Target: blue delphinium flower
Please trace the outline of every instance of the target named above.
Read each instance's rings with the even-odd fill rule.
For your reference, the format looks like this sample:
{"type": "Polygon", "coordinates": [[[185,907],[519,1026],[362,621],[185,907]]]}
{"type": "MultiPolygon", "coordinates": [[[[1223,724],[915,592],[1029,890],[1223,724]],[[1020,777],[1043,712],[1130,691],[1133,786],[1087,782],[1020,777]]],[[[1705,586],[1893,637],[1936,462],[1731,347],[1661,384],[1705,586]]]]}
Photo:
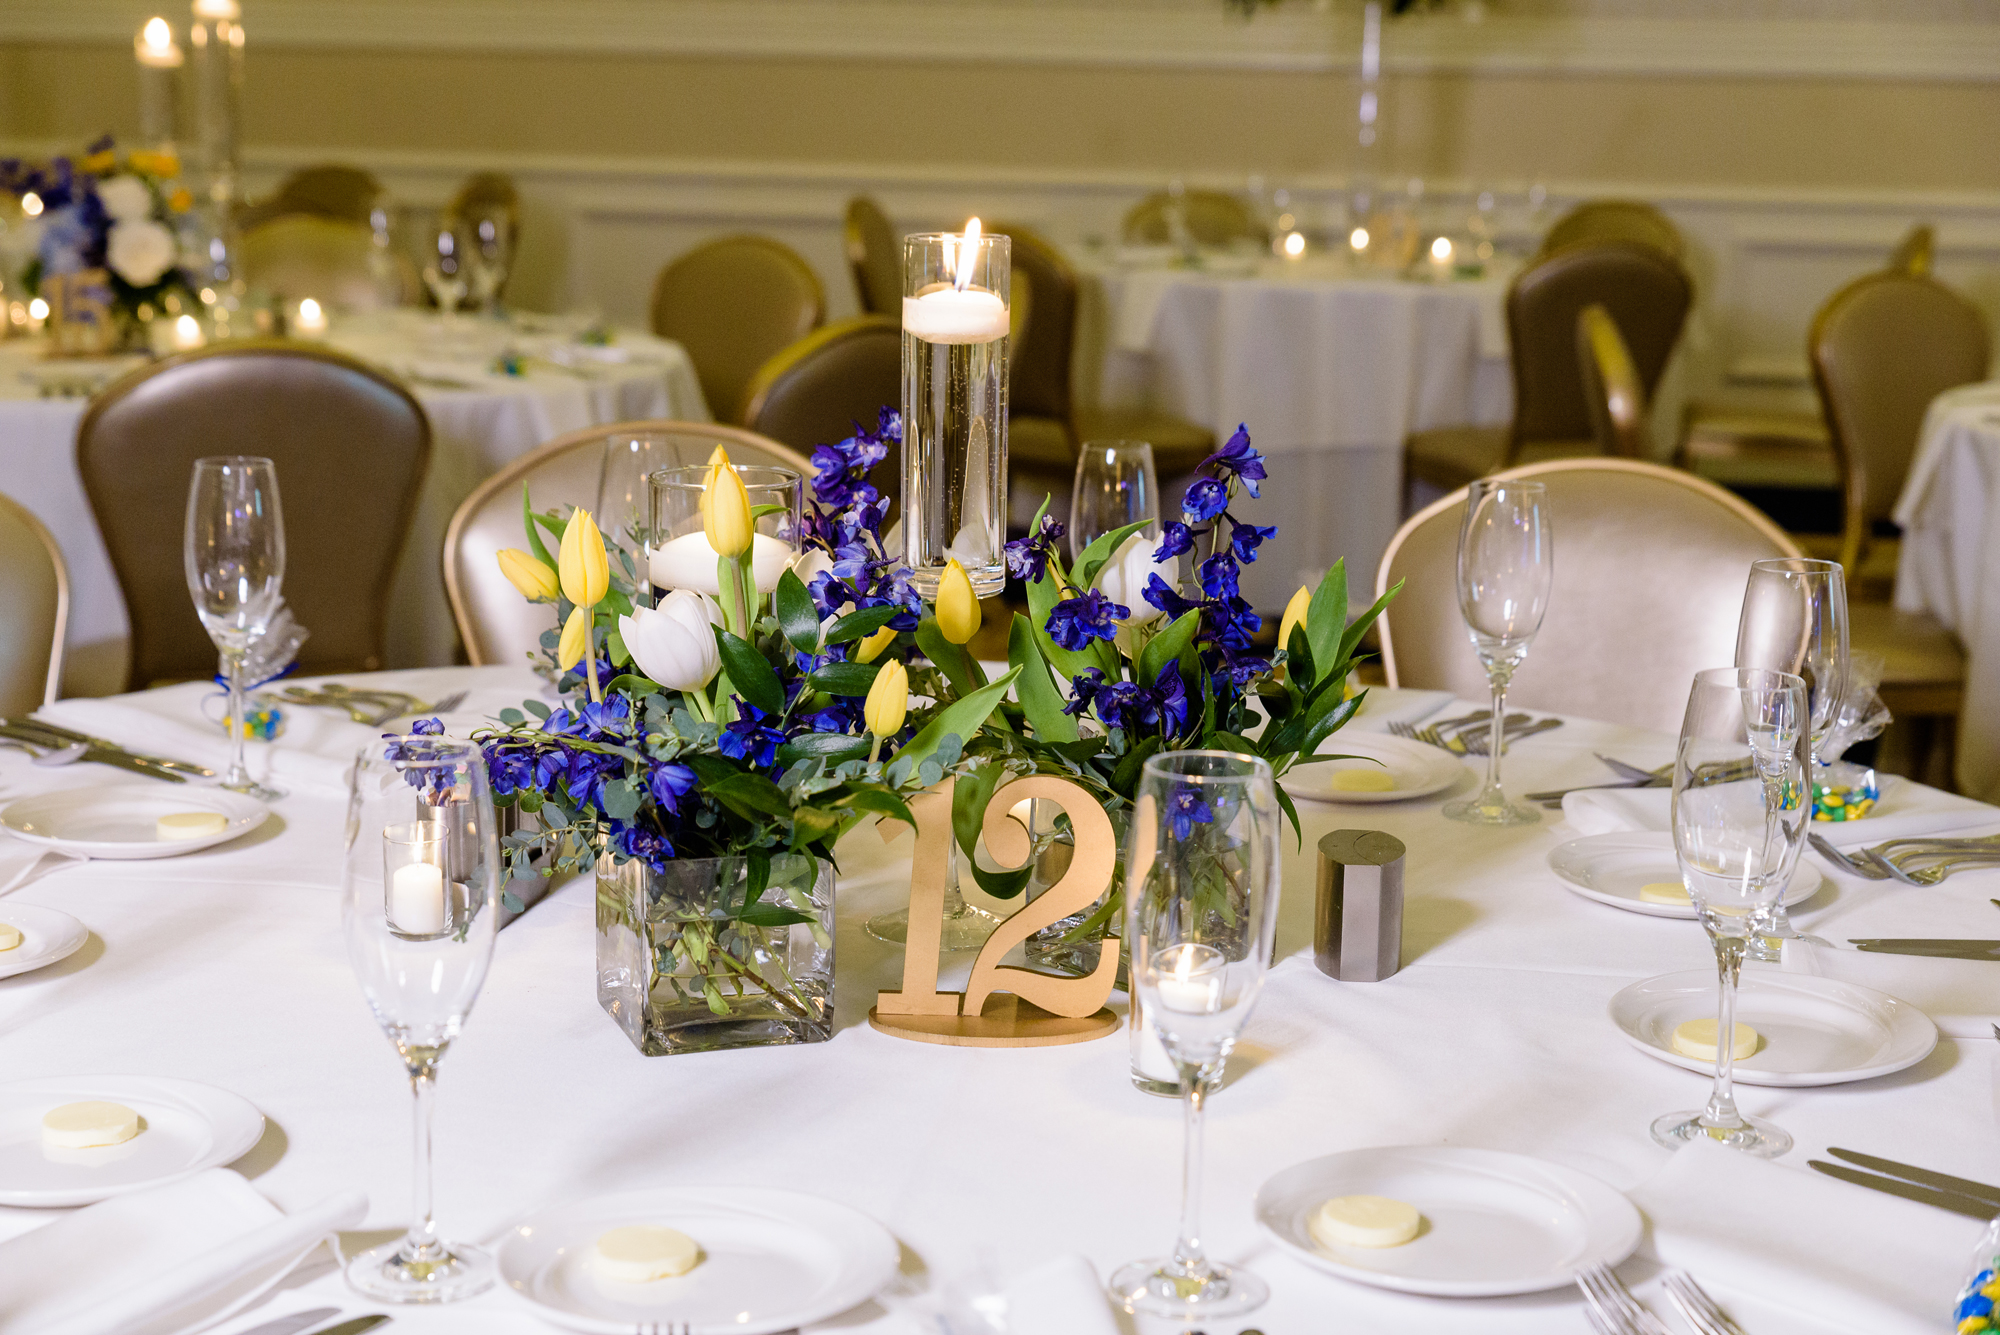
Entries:
{"type": "Polygon", "coordinates": [[[750,766],[767,768],[774,763],[778,746],[786,740],[784,733],[766,722],[774,716],[745,701],[740,703],[741,717],[724,726],[716,746],[723,755],[743,761],[750,766]]]}
{"type": "Polygon", "coordinates": [[[643,860],[654,873],[666,873],[668,861],[674,857],[673,846],[666,836],[637,822],[610,821],[612,843],[614,848],[630,857],[643,860]]]}
{"type": "Polygon", "coordinates": [[[1190,524],[1206,523],[1214,519],[1224,511],[1228,502],[1227,485],[1219,479],[1205,476],[1197,479],[1186,489],[1182,505],[1184,519],[1190,524]]]}
{"type": "Polygon", "coordinates": [[[1183,784],[1169,797],[1166,804],[1169,822],[1173,838],[1177,841],[1189,840],[1194,824],[1208,824],[1214,820],[1213,810],[1203,798],[1200,786],[1192,784],[1183,784]]]}
{"type": "Polygon", "coordinates": [[[1167,523],[1164,527],[1162,540],[1151,557],[1153,563],[1161,563],[1191,550],[1194,543],[1193,533],[1188,524],[1176,521],[1167,523]]]}
{"type": "Polygon", "coordinates": [[[1034,583],[1042,579],[1049,559],[1055,554],[1055,543],[1065,535],[1065,526],[1049,515],[1043,514],[1038,532],[1005,544],[1004,552],[1009,573],[1015,578],[1027,583],[1034,583]]]}
{"type": "Polygon", "coordinates": [[[1129,607],[1115,603],[1100,590],[1092,589],[1078,596],[1063,600],[1050,609],[1046,622],[1046,631],[1057,645],[1069,651],[1082,651],[1092,638],[1114,640],[1117,630],[1116,622],[1132,616],[1129,607]]]}
{"type": "Polygon", "coordinates": [[[1091,707],[1104,680],[1104,673],[1098,668],[1090,668],[1071,679],[1071,699],[1062,712],[1074,716],[1081,715],[1091,707]]]}
{"type": "Polygon", "coordinates": [[[1151,692],[1159,713],[1160,731],[1167,736],[1176,736],[1184,730],[1188,719],[1189,705],[1178,663],[1170,662],[1164,666],[1156,679],[1151,692]]]}
{"type": "Polygon", "coordinates": [[[696,786],[697,778],[693,770],[681,764],[666,762],[654,764],[646,775],[646,787],[657,807],[671,814],[679,814],[679,801],[696,786]]]}
{"type": "Polygon", "coordinates": [[[1231,548],[1237,560],[1245,564],[1254,562],[1257,558],[1257,548],[1264,542],[1276,536],[1277,526],[1260,526],[1248,523],[1232,523],[1231,548]]]}
{"type": "Polygon", "coordinates": [[[1251,497],[1260,497],[1258,483],[1267,477],[1263,457],[1251,447],[1246,425],[1240,424],[1236,431],[1217,452],[1203,461],[1202,468],[1213,466],[1240,479],[1251,497]]]}

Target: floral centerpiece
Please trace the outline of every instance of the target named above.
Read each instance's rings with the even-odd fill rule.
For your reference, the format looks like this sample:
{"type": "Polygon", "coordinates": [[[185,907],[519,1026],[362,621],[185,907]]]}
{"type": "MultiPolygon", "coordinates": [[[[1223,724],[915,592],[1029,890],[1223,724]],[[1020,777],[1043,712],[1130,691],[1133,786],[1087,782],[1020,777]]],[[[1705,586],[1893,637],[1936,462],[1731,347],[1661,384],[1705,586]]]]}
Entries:
{"type": "Polygon", "coordinates": [[[121,154],[108,136],[93,142],[80,158],[59,157],[41,165],[0,158],[0,191],[14,197],[23,212],[27,244],[10,250],[22,267],[10,276],[25,292],[49,297],[51,308],[62,309],[56,287],[98,279],[108,291],[105,300],[123,342],[136,338],[152,310],[164,309],[170,297],[193,302],[191,275],[180,265],[179,231],[189,222],[194,197],[178,183],[180,162],[170,153],[137,149],[121,154]]]}

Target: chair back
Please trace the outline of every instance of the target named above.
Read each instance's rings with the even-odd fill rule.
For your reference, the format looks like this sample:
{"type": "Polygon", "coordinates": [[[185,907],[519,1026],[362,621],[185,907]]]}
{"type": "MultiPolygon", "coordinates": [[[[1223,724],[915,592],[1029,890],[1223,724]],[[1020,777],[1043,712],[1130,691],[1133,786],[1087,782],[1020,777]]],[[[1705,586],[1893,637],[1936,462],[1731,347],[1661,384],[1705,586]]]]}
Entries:
{"type": "MultiPolygon", "coordinates": [[[[1752,560],[1801,554],[1795,544],[1765,516],[1731,493],[1690,473],[1636,460],[1576,459],[1529,465],[1499,476],[1543,482],[1548,490],[1554,562],[1551,592],[1543,624],[1509,689],[1508,704],[1675,732],[1681,724],[1694,672],[1732,662],[1743,591],[1752,560]]],[[[1484,699],[1489,688],[1465,627],[1457,597],[1456,559],[1467,493],[1463,488],[1417,513],[1395,534],[1378,571],[1377,593],[1404,582],[1381,622],[1385,666],[1391,686],[1449,689],[1464,697],[1484,699]]]]}
{"type": "Polygon", "coordinates": [[[1070,425],[1072,412],[1072,364],[1078,301],[1078,277],[1062,252],[1029,227],[995,223],[993,232],[1011,236],[1011,268],[1018,291],[1012,295],[1012,305],[1026,311],[1010,345],[1011,383],[1009,390],[1009,414],[1045,417],[1070,425]]]}
{"type": "Polygon", "coordinates": [[[1653,205],[1642,201],[1608,199],[1587,201],[1577,205],[1555,223],[1544,238],[1541,251],[1544,255],[1578,243],[1608,240],[1621,240],[1649,246],[1678,261],[1685,256],[1685,244],[1680,232],[1666,215],[1653,205]]]}
{"type": "MultiPolygon", "coordinates": [[[[902,387],[900,317],[884,315],[863,315],[823,326],[774,356],[752,378],[741,426],[808,456],[817,445],[835,443],[853,434],[857,425],[873,429],[883,406],[900,412],[902,387]]],[[[895,450],[869,474],[868,480],[892,500],[892,514],[900,499],[901,459],[895,450]]]]}
{"type": "Polygon", "coordinates": [[[238,227],[247,230],[275,218],[300,214],[367,225],[374,207],[385,191],[375,176],[360,168],[338,164],[322,164],[297,170],[284,180],[270,198],[240,209],[235,220],[238,227]]]}
{"type": "Polygon", "coordinates": [[[446,529],[442,569],[448,598],[470,664],[516,664],[539,655],[542,634],[556,627],[551,606],[529,603],[503,576],[496,561],[499,550],[528,547],[522,524],[522,490],[525,484],[536,511],[596,506],[609,443],[638,433],[664,437],[682,465],[705,464],[717,443],[727,446],[733,463],[782,466],[812,476],[811,462],[785,446],[738,427],[668,420],[641,420],[586,428],[557,437],[513,461],[481,483],[458,508],[446,529]]]}
{"type": "Polygon", "coordinates": [[[1584,395],[1577,336],[1579,314],[1587,305],[1602,305],[1616,325],[1631,355],[1645,400],[1650,401],[1684,325],[1693,294],[1692,282],[1677,260],[1649,246],[1627,241],[1596,241],[1544,253],[1514,278],[1507,299],[1515,400],[1509,461],[1523,444],[1548,441],[1571,442],[1593,439],[1591,412],[1584,395]]]}
{"type": "Polygon", "coordinates": [[[299,213],[272,218],[241,233],[238,260],[247,283],[290,304],[311,297],[330,307],[349,310],[370,309],[380,304],[381,296],[371,264],[373,237],[368,225],[325,216],[299,213]]]}
{"type": "MultiPolygon", "coordinates": [[[[1230,193],[1191,189],[1180,196],[1188,235],[1198,245],[1220,247],[1238,239],[1264,240],[1266,232],[1245,200],[1230,193]]],[[[1130,244],[1163,244],[1172,240],[1169,219],[1174,197],[1167,191],[1159,191],[1144,198],[1125,214],[1122,227],[1123,239],[1130,244]]]]}
{"type": "Polygon", "coordinates": [[[66,564],[52,535],[30,511],[6,495],[0,493],[0,717],[19,717],[57,699],[68,616],[69,584],[66,564]]]}
{"type": "Polygon", "coordinates": [[[1578,314],[1577,353],[1595,439],[1604,455],[1648,460],[1653,454],[1646,418],[1645,390],[1615,321],[1601,304],[1593,303],[1578,314]]]}
{"type": "Polygon", "coordinates": [[[856,287],[862,313],[892,315],[900,319],[903,282],[903,264],[899,237],[886,214],[873,199],[865,195],[852,198],[847,205],[843,230],[844,247],[856,287]]]}
{"type": "Polygon", "coordinates": [[[656,334],[680,342],[691,358],[712,416],[723,421],[739,420],[746,401],[748,382],[764,362],[823,323],[826,302],[819,278],[801,256],[778,241],[752,234],[718,239],[692,249],[665,267],[656,281],[651,304],[651,324],[656,334]]]}
{"type": "Polygon", "coordinates": [[[1816,315],[1809,337],[1809,352],[1819,396],[1842,473],[1846,512],[1841,559],[1852,570],[1859,560],[1874,522],[1888,517],[1902,489],[1929,403],[1943,390],[1986,377],[1990,350],[1989,334],[1980,311],[1960,295],[1931,278],[1892,270],[1861,277],[1838,291],[1816,315]]]}
{"type": "Polygon", "coordinates": [[[1887,270],[1915,277],[1929,277],[1933,269],[1935,238],[1934,227],[1929,224],[1918,224],[1902,239],[1891,253],[1887,270]]]}
{"type": "Polygon", "coordinates": [[[403,386],[376,368],[323,347],[272,340],[231,342],[157,362],[117,380],[93,400],[78,426],[77,466],[125,600],[131,626],[131,682],[140,685],[210,676],[217,656],[192,607],[183,569],[184,503],[196,459],[237,453],[273,459],[285,521],[287,556],[283,593],[296,619],[309,633],[299,658],[306,674],[382,669],[389,587],[409,530],[430,456],[432,431],[421,407],[403,386]]]}

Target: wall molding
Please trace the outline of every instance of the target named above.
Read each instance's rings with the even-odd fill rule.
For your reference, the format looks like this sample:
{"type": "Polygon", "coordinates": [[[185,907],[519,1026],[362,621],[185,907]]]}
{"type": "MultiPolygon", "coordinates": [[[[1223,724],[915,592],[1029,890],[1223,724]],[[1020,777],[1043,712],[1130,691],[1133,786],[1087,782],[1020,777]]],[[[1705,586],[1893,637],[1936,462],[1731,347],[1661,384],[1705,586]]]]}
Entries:
{"type": "MultiPolygon", "coordinates": [[[[1326,6],[1295,0],[1248,22],[1226,15],[1219,0],[1183,4],[1162,0],[1056,6],[1017,0],[945,4],[924,0],[566,0],[558,6],[543,0],[249,0],[246,27],[256,45],[285,48],[945,61],[1349,73],[1358,64],[1359,24],[1352,5],[1326,6]]],[[[1980,82],[2000,81],[2000,23],[1882,20],[1611,18],[1573,19],[1507,15],[1501,0],[1477,23],[1449,14],[1400,20],[1388,28],[1383,52],[1388,69],[1498,75],[1813,77],[1980,82]]],[[[127,42],[158,0],[0,0],[0,42],[127,42]]]]}

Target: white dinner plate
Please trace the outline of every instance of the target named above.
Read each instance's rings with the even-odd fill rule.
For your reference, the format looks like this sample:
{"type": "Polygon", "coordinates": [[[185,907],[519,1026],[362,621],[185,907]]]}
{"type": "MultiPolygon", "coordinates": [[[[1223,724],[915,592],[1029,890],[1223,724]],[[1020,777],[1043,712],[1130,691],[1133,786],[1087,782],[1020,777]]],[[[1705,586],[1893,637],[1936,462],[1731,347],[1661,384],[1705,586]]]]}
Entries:
{"type": "Polygon", "coordinates": [[[59,961],[78,950],[89,937],[89,931],[77,918],[56,910],[0,901],[0,923],[11,925],[23,934],[21,945],[0,952],[0,978],[21,974],[59,961]]]}
{"type": "MultiPolygon", "coordinates": [[[[1935,1047],[1938,1035],[1932,1020],[1913,1005],[1872,989],[1815,975],[1787,973],[1773,969],[1746,969],[1741,976],[1735,1019],[1754,1028],[1762,1039],[1756,1052],[1733,1062],[1735,1082],[1776,1087],[1818,1086],[1862,1080],[1902,1070],[1923,1060],[1935,1047]]],[[[1690,1058],[1672,1049],[1671,1034],[1685,1020],[1715,1017],[1717,981],[1713,968],[1668,974],[1638,982],[1618,992],[1609,1003],[1610,1019],[1633,1045],[1655,1057],[1698,1073],[1713,1073],[1714,1061],[1690,1058]]]]}
{"type": "Polygon", "coordinates": [[[254,1147],[264,1132],[264,1117],[248,1100],[215,1087],[179,1079],[139,1076],[66,1076],[0,1084],[0,1206],[47,1207],[78,1206],[165,1183],[235,1161],[254,1147]],[[86,1150],[46,1151],[42,1145],[41,1119],[53,1107],[83,1101],[111,1101],[134,1109],[142,1120],[141,1133],[123,1144],[86,1150]]]}
{"type": "MultiPolygon", "coordinates": [[[[1646,915],[1691,920],[1699,916],[1693,906],[1652,903],[1640,898],[1641,886],[1658,882],[1681,883],[1682,879],[1672,834],[1659,831],[1610,832],[1576,839],[1553,848],[1546,857],[1549,867],[1571,889],[1592,900],[1646,915]]],[[[1819,891],[1824,879],[1816,868],[1801,858],[1781,899],[1786,907],[1801,903],[1819,891]]]]}
{"type": "Polygon", "coordinates": [[[1463,1147],[1410,1146],[1357,1149],[1298,1164],[1271,1177],[1258,1191],[1254,1209],[1261,1228],[1300,1260],[1341,1277],[1401,1292],[1448,1297],[1480,1297],[1529,1293],[1568,1286],[1578,1271],[1594,1265],[1615,1266],[1634,1251],[1642,1234],[1641,1215],[1626,1197],[1603,1181],[1577,1170],[1519,1154],[1463,1147]],[[1330,1247],[1313,1240],[1306,1225],[1315,1208],[1331,1197],[1373,1194],[1407,1202],[1422,1215],[1422,1229],[1413,1241],[1391,1248],[1330,1247]]]}
{"type": "Polygon", "coordinates": [[[756,1187],[680,1187],[636,1190],[586,1199],[537,1212],[509,1231],[497,1251],[501,1284],[547,1321],[577,1331],[624,1335],[651,1325],[697,1335],[766,1335],[821,1321],[857,1306],[881,1290],[899,1270],[900,1247],[891,1233],[869,1216],[821,1197],[780,1189],[756,1187]],[[592,1264],[595,1240],[609,1229],[642,1223],[673,1228],[695,1239],[703,1258],[687,1275],[640,1285],[599,1278],[592,1264]]]}
{"type": "Polygon", "coordinates": [[[1452,786],[1466,771],[1461,759],[1434,746],[1387,734],[1337,732],[1322,742],[1317,754],[1366,757],[1362,759],[1316,760],[1296,763],[1280,781],[1291,796],[1338,803],[1378,803],[1405,800],[1430,795],[1452,786]],[[1332,775],[1343,769],[1387,770],[1396,785],[1392,790],[1377,792],[1351,792],[1334,789],[1332,775]]]}
{"type": "Polygon", "coordinates": [[[0,826],[23,841],[78,856],[96,859],[147,859],[176,856],[205,849],[246,834],[270,815],[269,807],[245,795],[214,787],[153,783],[63,789],[17,800],[0,809],[0,826]],[[222,832],[188,840],[162,840],[155,825],[160,816],[186,811],[214,811],[224,816],[227,822],[222,832]]]}

